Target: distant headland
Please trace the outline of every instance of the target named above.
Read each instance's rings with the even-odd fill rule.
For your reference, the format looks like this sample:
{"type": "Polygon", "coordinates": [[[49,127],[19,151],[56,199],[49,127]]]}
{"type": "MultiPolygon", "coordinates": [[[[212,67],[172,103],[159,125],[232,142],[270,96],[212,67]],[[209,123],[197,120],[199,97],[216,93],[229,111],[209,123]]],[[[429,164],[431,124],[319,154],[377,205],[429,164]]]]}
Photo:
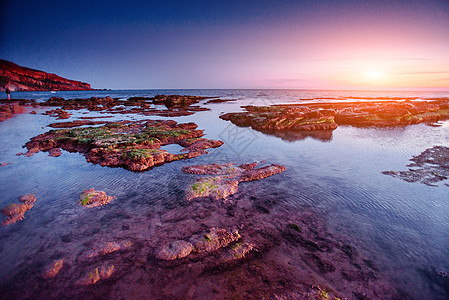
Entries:
{"type": "Polygon", "coordinates": [[[7,87],[11,91],[61,91],[84,90],[92,90],[90,84],[78,81],[70,80],[53,74],[38,70],[27,68],[5,60],[0,59],[0,91],[5,91],[7,87]]]}

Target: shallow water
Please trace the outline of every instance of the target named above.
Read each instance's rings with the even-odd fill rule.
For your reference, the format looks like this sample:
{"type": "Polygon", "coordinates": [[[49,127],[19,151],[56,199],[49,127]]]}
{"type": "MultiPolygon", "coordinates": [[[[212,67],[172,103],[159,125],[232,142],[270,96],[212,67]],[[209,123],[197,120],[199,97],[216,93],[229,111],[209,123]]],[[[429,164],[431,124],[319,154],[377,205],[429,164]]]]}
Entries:
{"type": "MultiPolygon", "coordinates": [[[[30,138],[49,130],[46,126],[56,119],[40,114],[45,110],[37,109],[37,115],[22,114],[0,123],[0,163],[12,163],[0,168],[0,208],[16,201],[18,196],[31,193],[38,197],[35,206],[25,214],[25,220],[12,225],[0,227],[0,281],[5,282],[24,270],[38,268],[47,261],[68,253],[79,253],[88,241],[102,235],[114,234],[125,224],[138,224],[157,207],[167,211],[180,204],[183,191],[193,177],[180,171],[183,166],[207,163],[245,163],[264,160],[286,166],[287,170],[282,174],[253,184],[268,193],[272,192],[277,195],[278,205],[289,205],[299,210],[312,206],[328,224],[330,230],[336,235],[344,237],[377,262],[383,273],[392,278],[392,282],[416,299],[445,299],[449,297],[448,280],[437,275],[437,271],[449,271],[449,213],[449,190],[447,186],[432,187],[417,183],[408,183],[380,173],[386,170],[404,170],[411,157],[435,145],[449,146],[449,122],[443,122],[441,127],[433,127],[422,124],[393,129],[338,127],[329,139],[315,139],[310,137],[283,139],[236,126],[218,118],[221,113],[239,111],[241,105],[263,105],[303,102],[299,99],[320,99],[332,97],[341,100],[347,97],[416,97],[421,98],[448,97],[449,93],[438,92],[293,91],[265,90],[140,90],[136,91],[45,92],[13,93],[13,97],[43,101],[54,95],[69,98],[83,98],[93,96],[107,96],[123,98],[161,94],[184,94],[204,96],[218,96],[224,99],[238,99],[234,102],[204,105],[212,111],[198,112],[191,116],[170,118],[118,115],[106,120],[131,119],[171,119],[181,122],[195,122],[199,129],[205,129],[206,138],[218,139],[226,142],[222,147],[210,150],[210,154],[186,161],[173,162],[142,173],[135,173],[119,168],[110,168],[89,164],[81,154],[64,152],[62,156],[55,158],[41,152],[31,157],[15,156],[30,138]],[[116,197],[109,205],[93,210],[85,210],[76,203],[81,191],[94,187],[116,197]]],[[[75,111],[71,119],[100,114],[84,111],[75,111]]],[[[167,151],[177,153],[175,146],[167,151]]]]}

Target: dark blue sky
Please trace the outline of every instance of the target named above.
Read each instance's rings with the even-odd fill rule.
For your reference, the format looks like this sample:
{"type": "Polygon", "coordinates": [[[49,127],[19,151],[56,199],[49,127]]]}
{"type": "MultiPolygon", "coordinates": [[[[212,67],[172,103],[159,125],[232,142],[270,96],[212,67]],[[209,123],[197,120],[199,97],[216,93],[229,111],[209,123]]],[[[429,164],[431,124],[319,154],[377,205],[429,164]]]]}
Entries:
{"type": "MultiPolygon", "coordinates": [[[[442,87],[449,85],[449,1],[242,1],[168,1],[2,1],[0,24],[0,57],[24,66],[39,69],[66,77],[91,83],[94,88],[130,89],[139,88],[332,88],[362,85],[352,79],[357,66],[369,69],[383,61],[388,74],[400,67],[401,74],[440,72],[441,76],[430,80],[440,81],[442,87]],[[407,66],[390,60],[409,60],[407,66]],[[428,65],[416,63],[428,59],[428,65]],[[338,74],[339,70],[346,70],[346,75],[338,74]],[[350,58],[350,64],[343,63],[350,58]]],[[[420,80],[409,77],[395,80],[398,86],[408,81],[410,86],[420,80]]]]}

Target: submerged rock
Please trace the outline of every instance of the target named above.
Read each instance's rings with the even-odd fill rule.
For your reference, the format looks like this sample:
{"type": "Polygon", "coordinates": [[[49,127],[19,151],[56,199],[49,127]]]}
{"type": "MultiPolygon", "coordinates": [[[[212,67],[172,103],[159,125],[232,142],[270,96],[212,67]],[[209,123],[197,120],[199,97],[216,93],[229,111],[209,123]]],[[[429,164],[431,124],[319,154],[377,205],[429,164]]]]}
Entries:
{"type": "Polygon", "coordinates": [[[56,276],[59,272],[63,266],[64,260],[65,259],[61,259],[53,261],[50,265],[49,265],[46,267],[44,271],[42,276],[45,278],[52,278],[56,276]]]}
{"type": "MultiPolygon", "coordinates": [[[[163,120],[153,121],[117,122],[109,122],[105,125],[97,127],[88,127],[68,129],[52,130],[31,139],[25,146],[29,150],[25,155],[30,156],[40,151],[49,151],[52,156],[57,156],[61,153],[57,149],[63,149],[70,152],[79,152],[84,154],[87,161],[104,166],[123,167],[132,171],[144,171],[158,165],[178,160],[193,158],[208,153],[205,149],[221,146],[224,142],[199,138],[204,135],[202,130],[197,130],[197,124],[191,123],[179,124],[175,121],[163,120]],[[159,148],[171,144],[178,144],[186,148],[182,154],[172,154],[159,148]]],[[[78,123],[92,122],[83,120],[78,123]]]]}
{"type": "Polygon", "coordinates": [[[229,248],[226,252],[222,254],[221,259],[222,261],[227,262],[235,260],[244,258],[248,253],[256,249],[254,245],[249,243],[241,243],[237,242],[229,248]]]}
{"type": "Polygon", "coordinates": [[[113,265],[106,264],[99,267],[98,267],[84,275],[83,277],[79,279],[77,283],[80,285],[92,285],[96,283],[100,280],[108,279],[115,271],[115,266],[113,265]]]}
{"type": "Polygon", "coordinates": [[[18,203],[13,203],[7,206],[0,211],[3,215],[7,217],[8,218],[3,221],[2,225],[7,225],[15,223],[18,221],[22,220],[24,217],[25,212],[29,210],[34,206],[34,202],[36,201],[36,197],[33,195],[30,194],[22,196],[19,197],[19,201],[23,203],[16,204],[18,203]]]}
{"type": "Polygon", "coordinates": [[[202,233],[194,235],[187,241],[183,240],[177,240],[167,245],[164,245],[157,250],[156,255],[157,258],[163,260],[172,260],[184,258],[193,252],[202,253],[209,253],[228,246],[231,243],[237,240],[241,237],[236,229],[230,231],[220,228],[214,227],[202,233]]]}
{"type": "Polygon", "coordinates": [[[257,163],[250,164],[245,164],[238,166],[234,164],[226,164],[220,165],[216,164],[200,165],[185,167],[183,167],[182,172],[200,175],[218,175],[220,176],[203,177],[199,179],[187,189],[186,195],[186,199],[190,200],[201,197],[209,197],[215,200],[224,199],[238,191],[238,184],[241,182],[259,180],[283,172],[286,168],[283,166],[274,164],[267,166],[256,168],[257,163]]]}
{"type": "Polygon", "coordinates": [[[434,147],[427,149],[419,155],[410,159],[413,163],[406,166],[410,168],[406,171],[382,171],[383,174],[399,178],[408,182],[420,182],[430,186],[436,186],[435,183],[449,179],[449,147],[439,146],[434,146],[434,147]]]}
{"type": "Polygon", "coordinates": [[[189,242],[182,240],[177,240],[167,245],[165,245],[160,248],[156,254],[156,258],[163,260],[173,260],[183,258],[187,256],[194,250],[194,246],[189,242]]]}
{"type": "Polygon", "coordinates": [[[131,247],[132,246],[132,242],[127,240],[123,241],[117,241],[102,243],[99,245],[94,246],[92,250],[88,252],[86,256],[89,258],[104,255],[131,247]]]}
{"type": "Polygon", "coordinates": [[[96,191],[93,187],[92,189],[84,190],[82,194],[80,196],[80,202],[79,200],[80,205],[90,208],[104,205],[108,203],[116,197],[108,196],[107,196],[105,192],[101,191],[96,191]]]}

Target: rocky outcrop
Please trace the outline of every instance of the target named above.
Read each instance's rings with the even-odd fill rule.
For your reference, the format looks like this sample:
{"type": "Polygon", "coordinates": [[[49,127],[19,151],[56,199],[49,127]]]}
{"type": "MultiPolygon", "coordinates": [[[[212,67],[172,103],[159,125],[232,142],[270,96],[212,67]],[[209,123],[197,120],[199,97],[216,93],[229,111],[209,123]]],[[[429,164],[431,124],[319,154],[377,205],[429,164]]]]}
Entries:
{"type": "Polygon", "coordinates": [[[203,177],[199,179],[187,189],[186,195],[186,199],[190,200],[201,197],[209,197],[215,200],[224,199],[238,191],[238,185],[240,182],[260,180],[285,171],[285,167],[280,165],[274,164],[267,166],[256,168],[258,164],[257,163],[245,164],[238,166],[234,164],[230,163],[221,165],[217,164],[200,165],[185,167],[181,170],[186,173],[201,175],[219,175],[217,176],[203,177]]]}
{"type": "Polygon", "coordinates": [[[257,107],[253,106],[245,106],[246,112],[228,113],[219,117],[222,119],[227,120],[240,127],[249,127],[264,133],[277,136],[287,140],[293,140],[302,139],[308,136],[322,140],[330,140],[331,132],[341,125],[346,125],[360,127],[385,127],[404,126],[421,123],[432,123],[442,120],[449,119],[449,99],[436,99],[424,101],[381,101],[359,102],[340,102],[277,105],[257,107]]]}
{"type": "Polygon", "coordinates": [[[92,90],[90,84],[78,81],[71,80],[52,74],[41,71],[20,66],[11,62],[4,60],[0,60],[0,91],[5,91],[6,87],[11,91],[59,91],[82,90],[92,90]]]}
{"type": "MultiPolygon", "coordinates": [[[[434,147],[427,149],[419,155],[410,159],[411,164],[407,165],[408,169],[407,171],[382,171],[383,174],[399,178],[408,182],[420,182],[430,186],[436,186],[435,183],[449,179],[449,147],[439,146],[434,146],[434,147]]],[[[445,186],[449,186],[447,182],[445,186]]]]}
{"type": "Polygon", "coordinates": [[[70,129],[52,130],[31,139],[25,146],[29,150],[25,155],[30,156],[40,151],[52,152],[56,153],[55,149],[61,148],[67,151],[83,153],[88,161],[102,166],[123,167],[132,171],[144,171],[158,165],[178,160],[196,157],[208,153],[205,149],[222,146],[223,142],[214,140],[194,140],[203,136],[203,130],[196,130],[197,125],[193,123],[178,124],[176,121],[162,120],[157,121],[111,122],[99,127],[87,127],[70,129]],[[169,144],[175,144],[186,145],[185,153],[173,154],[159,148],[169,144]]]}

